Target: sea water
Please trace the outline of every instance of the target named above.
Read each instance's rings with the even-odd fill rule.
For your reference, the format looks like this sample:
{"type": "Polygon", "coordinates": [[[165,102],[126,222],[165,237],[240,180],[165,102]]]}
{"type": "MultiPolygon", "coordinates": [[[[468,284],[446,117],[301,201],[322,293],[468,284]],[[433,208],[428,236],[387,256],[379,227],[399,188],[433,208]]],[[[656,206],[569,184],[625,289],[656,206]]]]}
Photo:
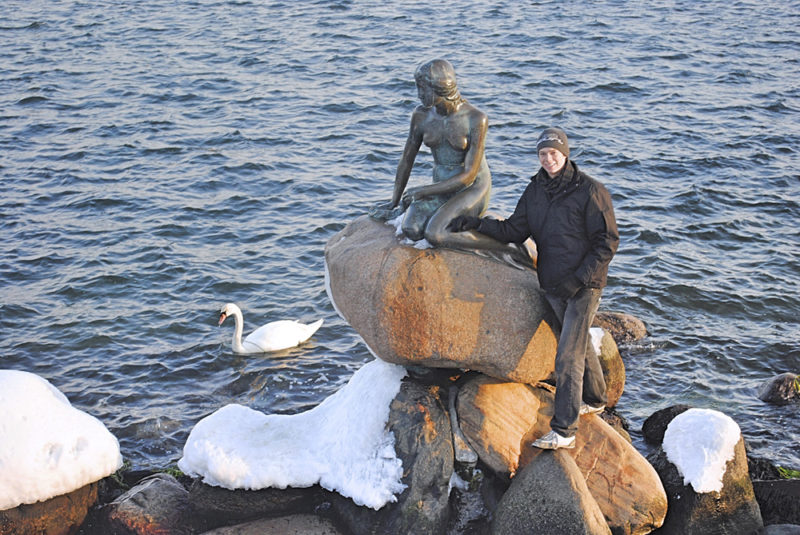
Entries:
{"type": "MultiPolygon", "coordinates": [[[[292,414],[308,410],[341,388],[372,357],[353,329],[337,315],[325,292],[323,249],[333,235],[375,203],[389,199],[416,98],[413,74],[418,63],[441,56],[454,64],[463,96],[490,116],[486,153],[493,176],[492,212],[507,215],[538,165],[534,141],[541,129],[554,124],[568,131],[575,163],[609,187],[622,236],[600,309],[630,313],[646,322],[650,336],[622,349],[628,378],[618,409],[630,422],[635,445],[644,451],[640,425],[654,411],[678,403],[719,410],[737,421],[753,454],[794,468],[800,467],[800,406],[772,406],[757,399],[758,386],[781,372],[800,372],[800,233],[800,10],[795,2],[480,2],[472,0],[457,3],[345,1],[80,0],[6,0],[0,20],[0,368],[36,372],[62,391],[74,406],[100,419],[119,438],[124,458],[137,468],[165,467],[178,461],[190,430],[203,417],[232,402],[267,413],[292,414]],[[326,320],[310,343],[275,354],[238,356],[231,352],[232,323],[217,327],[219,307],[230,300],[244,310],[245,333],[274,319],[326,320]]],[[[432,156],[422,151],[410,184],[430,182],[432,156]]]]}

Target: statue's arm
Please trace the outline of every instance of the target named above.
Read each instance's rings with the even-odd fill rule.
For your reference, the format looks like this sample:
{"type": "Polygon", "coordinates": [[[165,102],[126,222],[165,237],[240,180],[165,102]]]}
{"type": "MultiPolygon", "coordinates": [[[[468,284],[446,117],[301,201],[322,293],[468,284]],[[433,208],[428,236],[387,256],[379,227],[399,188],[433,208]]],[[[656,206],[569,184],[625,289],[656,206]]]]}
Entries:
{"type": "Polygon", "coordinates": [[[396,207],[400,201],[409,179],[412,168],[422,142],[423,134],[421,125],[422,119],[421,114],[416,110],[412,115],[409,133],[396,173],[393,196],[392,197],[392,208],[396,207]]]}

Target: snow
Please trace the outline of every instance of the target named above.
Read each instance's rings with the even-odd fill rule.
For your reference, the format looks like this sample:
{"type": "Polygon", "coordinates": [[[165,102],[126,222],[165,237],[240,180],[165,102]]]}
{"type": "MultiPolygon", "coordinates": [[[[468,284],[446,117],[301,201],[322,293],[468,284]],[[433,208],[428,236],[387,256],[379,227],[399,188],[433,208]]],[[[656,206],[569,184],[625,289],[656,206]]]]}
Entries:
{"type": "Polygon", "coordinates": [[[692,408],[675,417],[666,428],[662,445],[669,461],[675,465],[684,479],[684,485],[691,484],[697,493],[718,492],[722,490],[722,480],[725,473],[726,463],[734,458],[736,445],[740,439],[740,428],[729,416],[714,410],[692,408]]]}
{"type": "Polygon", "coordinates": [[[605,332],[603,328],[597,327],[591,327],[590,330],[591,339],[592,343],[595,353],[599,356],[601,355],[602,342],[605,332]]]}
{"type": "Polygon", "coordinates": [[[404,212],[393,219],[386,221],[387,224],[394,227],[396,236],[403,236],[401,243],[405,245],[409,245],[421,250],[433,248],[433,245],[425,239],[415,241],[403,235],[402,224],[406,214],[406,212],[404,212]]]}
{"type": "Polygon", "coordinates": [[[32,373],[12,370],[0,370],[0,510],[10,509],[22,504],[31,504],[71,492],[114,473],[123,465],[118,441],[99,420],[88,414],[72,407],[67,398],[46,380],[32,373]]]}
{"type": "Polygon", "coordinates": [[[394,448],[394,435],[386,430],[391,402],[399,391],[401,380],[406,374],[405,368],[376,359],[366,364],[337,392],[309,411],[292,415],[265,414],[237,404],[227,405],[201,420],[190,433],[178,466],[184,473],[202,478],[205,483],[230,489],[249,489],[307,487],[316,484],[350,498],[357,504],[377,509],[397,499],[395,495],[406,489],[402,482],[402,462],[397,458],[394,448]]]}

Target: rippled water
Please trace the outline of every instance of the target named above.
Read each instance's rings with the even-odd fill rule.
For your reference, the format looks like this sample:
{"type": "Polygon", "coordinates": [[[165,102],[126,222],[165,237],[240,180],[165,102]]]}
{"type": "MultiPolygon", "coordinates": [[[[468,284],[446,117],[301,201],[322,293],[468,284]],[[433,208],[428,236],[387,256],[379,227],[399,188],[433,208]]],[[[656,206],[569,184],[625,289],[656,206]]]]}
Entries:
{"type": "MultiPolygon", "coordinates": [[[[543,126],[560,125],[571,135],[574,159],[612,191],[622,238],[601,309],[628,312],[646,321],[652,336],[624,352],[628,385],[618,408],[630,421],[639,447],[641,422],[654,411],[678,402],[720,409],[736,419],[754,453],[788,466],[800,467],[798,406],[774,407],[756,399],[758,386],[780,372],[799,372],[800,174],[800,10],[795,2],[503,3],[493,7],[471,0],[445,7],[415,1],[396,5],[356,0],[280,2],[191,0],[105,1],[6,0],[0,34],[0,367],[37,372],[63,391],[76,406],[100,418],[120,440],[124,456],[137,467],[161,467],[177,461],[188,432],[201,417],[232,401],[267,412],[290,413],[311,408],[340,387],[371,356],[352,329],[337,316],[324,290],[323,249],[328,238],[373,203],[388,198],[416,98],[412,71],[422,60],[445,56],[456,66],[463,95],[490,116],[487,157],[494,176],[493,212],[509,213],[536,165],[535,138],[543,126]],[[312,343],[276,355],[236,357],[229,349],[232,326],[216,327],[217,311],[228,300],[244,308],[246,330],[278,318],[326,319],[312,343]]],[[[422,154],[412,180],[429,181],[431,156],[422,154]]]]}

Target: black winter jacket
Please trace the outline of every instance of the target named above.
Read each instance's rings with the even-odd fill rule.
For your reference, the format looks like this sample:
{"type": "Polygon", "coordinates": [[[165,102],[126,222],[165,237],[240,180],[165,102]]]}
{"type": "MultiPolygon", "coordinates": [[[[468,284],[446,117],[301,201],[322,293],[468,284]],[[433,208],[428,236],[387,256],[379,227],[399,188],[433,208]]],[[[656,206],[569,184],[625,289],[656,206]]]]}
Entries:
{"type": "Polygon", "coordinates": [[[606,287],[608,266],[618,247],[619,235],[610,196],[606,188],[599,182],[578,170],[577,165],[568,160],[562,176],[551,179],[543,169],[531,178],[512,215],[507,220],[482,219],[478,231],[506,243],[512,242],[519,243],[532,236],[538,250],[537,269],[540,286],[547,291],[552,291],[562,281],[572,275],[576,276],[586,287],[601,288],[606,287]],[[549,194],[545,186],[555,184],[546,182],[555,180],[559,183],[558,191],[549,194]]]}

